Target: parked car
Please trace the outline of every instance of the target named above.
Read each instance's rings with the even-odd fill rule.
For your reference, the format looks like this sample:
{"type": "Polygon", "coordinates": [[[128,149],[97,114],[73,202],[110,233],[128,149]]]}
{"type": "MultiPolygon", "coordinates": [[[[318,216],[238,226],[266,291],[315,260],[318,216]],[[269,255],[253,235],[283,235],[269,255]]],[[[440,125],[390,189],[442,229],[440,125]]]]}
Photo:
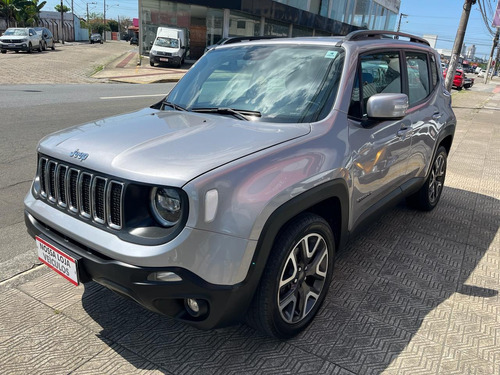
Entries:
{"type": "MultiPolygon", "coordinates": [[[[464,74],[462,69],[456,69],[455,76],[454,74],[453,84],[452,86],[456,88],[458,90],[462,90],[464,86],[464,74]]],[[[443,70],[443,78],[446,78],[447,72],[447,68],[444,72],[443,70]]]]}
{"type": "Polygon", "coordinates": [[[16,52],[23,51],[30,53],[35,49],[42,53],[42,46],[43,44],[41,36],[32,28],[8,28],[3,34],[0,38],[0,47],[1,53],[5,54],[9,49],[16,52]]]}
{"type": "Polygon", "coordinates": [[[139,45],[139,41],[137,36],[134,36],[130,38],[130,45],[139,45]]]}
{"type": "Polygon", "coordinates": [[[464,88],[467,89],[471,88],[474,84],[474,78],[470,77],[466,75],[464,75],[464,88]]]}
{"type": "Polygon", "coordinates": [[[37,33],[42,36],[42,43],[43,41],[42,50],[44,51],[48,48],[50,48],[55,51],[55,45],[53,36],[52,32],[48,29],[44,27],[36,27],[34,28],[37,33]]]}
{"type": "Polygon", "coordinates": [[[103,44],[102,38],[100,34],[96,33],[92,34],[91,33],[90,40],[90,44],[98,43],[103,44]]]}
{"type": "Polygon", "coordinates": [[[35,239],[39,259],[75,285],[92,280],[151,309],[205,330],[242,320],[272,336],[284,339],[297,335],[310,324],[325,299],[332,280],[335,255],[357,229],[365,228],[371,219],[402,198],[412,207],[429,212],[436,207],[444,190],[448,154],[452,145],[456,123],[449,92],[444,89],[438,54],[423,38],[395,32],[362,30],[340,37],[279,39],[244,42],[217,47],[199,59],[163,100],[146,109],[63,130],[46,137],[37,145],[38,159],[36,176],[25,200],[25,221],[29,232],[35,239]]]}

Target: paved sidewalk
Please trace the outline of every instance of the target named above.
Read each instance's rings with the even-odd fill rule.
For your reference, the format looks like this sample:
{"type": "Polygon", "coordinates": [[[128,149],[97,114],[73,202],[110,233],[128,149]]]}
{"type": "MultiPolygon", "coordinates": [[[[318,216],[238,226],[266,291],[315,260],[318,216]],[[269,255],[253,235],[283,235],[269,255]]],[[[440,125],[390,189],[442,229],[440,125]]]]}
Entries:
{"type": "Polygon", "coordinates": [[[162,67],[157,66],[155,67],[150,66],[148,57],[140,56],[137,49],[136,51],[130,51],[120,56],[109,63],[103,69],[92,76],[94,78],[109,81],[127,83],[154,83],[177,82],[187,71],[194,61],[188,61],[183,65],[181,69],[166,66],[162,67]]]}
{"type": "Polygon", "coordinates": [[[335,273],[327,299],[312,325],[294,340],[282,342],[265,337],[244,325],[204,332],[147,311],[94,283],[76,287],[43,266],[0,285],[0,373],[7,374],[327,374],[500,374],[500,368],[500,160],[500,88],[494,83],[487,86],[478,86],[476,91],[454,92],[454,107],[459,121],[455,139],[450,155],[445,189],[438,208],[429,213],[414,212],[402,204],[386,214],[337,256],[335,273]]]}

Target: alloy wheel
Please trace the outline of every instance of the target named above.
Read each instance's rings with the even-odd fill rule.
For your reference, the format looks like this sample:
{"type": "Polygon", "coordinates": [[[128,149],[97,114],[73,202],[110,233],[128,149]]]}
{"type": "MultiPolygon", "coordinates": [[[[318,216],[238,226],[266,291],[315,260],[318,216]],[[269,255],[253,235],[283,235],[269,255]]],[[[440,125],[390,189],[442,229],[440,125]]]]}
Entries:
{"type": "Polygon", "coordinates": [[[444,156],[441,154],[439,154],[434,163],[431,172],[428,191],[429,200],[432,204],[439,198],[441,191],[443,187],[446,169],[446,164],[444,156]]]}
{"type": "Polygon", "coordinates": [[[328,267],[328,250],[326,241],[319,233],[310,233],[302,238],[293,248],[285,262],[279,281],[277,300],[279,311],[283,320],[290,324],[298,323],[308,315],[316,304],[325,285],[328,267]]]}

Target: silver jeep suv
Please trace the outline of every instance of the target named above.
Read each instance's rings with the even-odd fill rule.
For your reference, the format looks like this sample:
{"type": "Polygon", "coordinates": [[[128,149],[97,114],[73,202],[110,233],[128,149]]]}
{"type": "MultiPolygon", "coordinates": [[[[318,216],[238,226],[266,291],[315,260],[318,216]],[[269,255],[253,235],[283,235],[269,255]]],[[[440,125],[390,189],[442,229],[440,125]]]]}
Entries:
{"type": "Polygon", "coordinates": [[[387,206],[404,198],[417,209],[432,210],[440,199],[456,122],[449,93],[443,88],[439,56],[423,38],[385,31],[356,31],[344,37],[329,37],[263,40],[216,47],[199,60],[163,101],[146,109],[61,131],[45,137],[38,146],[38,170],[31,189],[25,199],[25,218],[29,233],[35,238],[40,260],[73,283],[94,281],[151,309],[204,329],[223,326],[245,319],[251,325],[277,338],[290,338],[305,328],[319,310],[332,280],[335,252],[345,244],[348,236],[387,206]]]}

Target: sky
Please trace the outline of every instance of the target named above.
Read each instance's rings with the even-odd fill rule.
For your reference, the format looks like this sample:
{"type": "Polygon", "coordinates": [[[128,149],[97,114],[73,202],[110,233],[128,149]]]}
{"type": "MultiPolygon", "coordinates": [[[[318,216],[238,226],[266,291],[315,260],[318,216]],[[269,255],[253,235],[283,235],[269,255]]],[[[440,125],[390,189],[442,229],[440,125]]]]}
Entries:
{"type": "MultiPolygon", "coordinates": [[[[117,20],[118,16],[131,18],[138,18],[138,0],[106,0],[106,19],[113,19],[117,20]]],[[[96,13],[103,14],[104,10],[104,0],[73,0],[73,10],[76,15],[82,18],[86,18],[87,8],[87,3],[89,8],[89,13],[96,13]]],[[[54,7],[62,2],[59,0],[46,0],[47,2],[42,11],[55,11],[54,7]]],[[[63,0],[63,4],[71,8],[71,0],[63,0]]]]}
{"type": "MultiPolygon", "coordinates": [[[[460,20],[465,0],[401,0],[400,13],[408,14],[408,17],[402,19],[400,31],[422,36],[424,34],[431,34],[438,35],[436,49],[452,49],[460,20]]],[[[467,26],[464,42],[466,46],[476,45],[476,57],[484,58],[488,58],[490,54],[493,40],[493,36],[489,33],[479,9],[478,3],[472,6],[467,26]]],[[[483,9],[489,11],[488,2],[492,9],[495,10],[497,5],[498,0],[480,0],[484,6],[483,9]]],[[[494,13],[490,13],[489,23],[490,27],[494,13]]]]}
{"type": "MultiPolygon", "coordinates": [[[[401,0],[400,12],[409,15],[402,19],[401,31],[417,35],[430,34],[438,35],[436,48],[452,49],[462,12],[462,8],[465,0],[401,0]]],[[[487,58],[491,51],[493,37],[489,33],[486,27],[477,3],[472,8],[464,41],[467,47],[476,44],[476,57],[487,58]]],[[[138,0],[106,0],[106,18],[113,19],[119,17],[138,18],[138,0]]],[[[89,3],[89,12],[103,13],[103,0],[73,0],[74,12],[81,17],[86,17],[86,4],[89,3]]],[[[495,9],[498,0],[478,0],[483,3],[486,10],[495,9]]],[[[60,0],[48,0],[43,10],[54,10],[55,5],[60,4],[60,0]]],[[[64,4],[71,8],[71,0],[63,0],[64,4]]],[[[489,25],[494,13],[490,14],[489,25]]]]}

